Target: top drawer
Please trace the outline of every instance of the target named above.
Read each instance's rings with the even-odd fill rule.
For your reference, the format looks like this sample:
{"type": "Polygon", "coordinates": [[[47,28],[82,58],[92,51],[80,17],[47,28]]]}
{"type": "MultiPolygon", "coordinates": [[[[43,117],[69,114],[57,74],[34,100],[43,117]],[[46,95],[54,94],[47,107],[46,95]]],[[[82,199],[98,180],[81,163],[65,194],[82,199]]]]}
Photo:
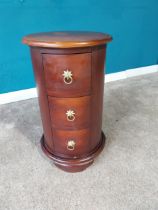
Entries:
{"type": "Polygon", "coordinates": [[[48,95],[58,97],[74,97],[81,96],[90,95],[91,89],[91,53],[86,53],[82,54],[77,54],[61,55],[47,54],[43,54],[43,60],[44,70],[45,80],[47,92],[48,95]]]}

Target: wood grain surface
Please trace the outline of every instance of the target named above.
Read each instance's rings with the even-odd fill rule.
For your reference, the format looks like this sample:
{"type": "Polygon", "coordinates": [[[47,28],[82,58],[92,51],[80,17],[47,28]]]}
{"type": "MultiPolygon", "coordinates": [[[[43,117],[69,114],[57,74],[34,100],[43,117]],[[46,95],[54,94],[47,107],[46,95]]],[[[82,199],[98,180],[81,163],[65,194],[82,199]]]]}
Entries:
{"type": "Polygon", "coordinates": [[[43,33],[31,34],[23,38],[23,43],[32,46],[40,47],[57,48],[66,48],[81,47],[94,46],[106,44],[112,40],[112,38],[110,35],[102,33],[96,32],[89,32],[83,31],[84,32],[71,31],[59,32],[61,31],[57,32],[51,32],[43,33]]]}
{"type": "Polygon", "coordinates": [[[102,112],[103,102],[104,80],[104,69],[106,49],[106,42],[112,39],[106,34],[94,33],[59,32],[57,33],[42,34],[30,36],[24,39],[27,44],[31,45],[31,51],[32,59],[38,90],[39,102],[44,133],[44,135],[41,140],[41,146],[46,155],[54,161],[55,165],[64,170],[70,172],[77,172],[83,170],[93,163],[94,159],[103,149],[105,142],[105,137],[102,131],[102,112]],[[66,84],[63,77],[65,71],[71,72],[71,78],[72,80],[70,84],[66,84]],[[74,117],[72,121],[68,118],[66,112],[72,111],[74,117]],[[79,47],[78,43],[84,43],[85,48],[79,47]],[[51,48],[52,43],[56,43],[57,48],[51,48]],[[39,43],[45,43],[49,45],[39,45],[39,43]],[[30,40],[35,40],[30,43],[30,40]],[[64,47],[69,46],[69,48],[64,47]]]}

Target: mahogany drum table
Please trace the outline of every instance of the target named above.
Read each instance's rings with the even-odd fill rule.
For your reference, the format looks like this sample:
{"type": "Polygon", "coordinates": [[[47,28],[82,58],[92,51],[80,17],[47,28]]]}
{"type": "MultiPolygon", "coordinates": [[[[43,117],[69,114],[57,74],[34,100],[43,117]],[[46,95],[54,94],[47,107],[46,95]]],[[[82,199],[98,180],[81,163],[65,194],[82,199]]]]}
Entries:
{"type": "Polygon", "coordinates": [[[77,172],[85,169],[93,163],[94,159],[103,149],[105,142],[105,136],[101,129],[102,125],[103,89],[104,91],[104,67],[106,47],[107,43],[112,40],[111,36],[103,33],[87,32],[49,32],[45,33],[32,34],[23,38],[23,43],[30,46],[33,66],[37,85],[39,102],[44,134],[41,139],[41,143],[42,149],[47,156],[52,159],[55,165],[61,169],[70,172],[77,172]]]}

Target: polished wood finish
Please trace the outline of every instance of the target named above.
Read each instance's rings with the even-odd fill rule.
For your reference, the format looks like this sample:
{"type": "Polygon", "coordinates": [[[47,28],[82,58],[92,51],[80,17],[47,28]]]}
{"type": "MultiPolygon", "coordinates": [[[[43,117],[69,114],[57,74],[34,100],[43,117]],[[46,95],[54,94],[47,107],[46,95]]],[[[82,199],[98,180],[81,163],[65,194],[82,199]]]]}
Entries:
{"type": "Polygon", "coordinates": [[[75,159],[83,156],[89,152],[90,151],[89,147],[90,143],[90,129],[74,130],[61,130],[53,129],[54,147],[54,153],[61,157],[65,157],[75,159]],[[67,147],[68,141],[70,140],[74,140],[76,144],[74,150],[69,150],[67,147]]]}
{"type": "Polygon", "coordinates": [[[91,101],[91,97],[89,96],[83,96],[85,97],[73,98],[62,98],[48,97],[49,104],[50,110],[50,114],[52,122],[52,127],[55,128],[61,129],[72,130],[78,129],[85,128],[89,127],[90,121],[90,113],[91,101]],[[74,120],[70,121],[67,118],[66,111],[70,110],[74,111],[74,120]]]}
{"type": "Polygon", "coordinates": [[[42,54],[41,54],[39,49],[37,48],[31,48],[31,54],[34,71],[37,87],[38,93],[38,97],[40,108],[41,116],[43,127],[44,134],[45,138],[45,142],[50,151],[53,150],[52,132],[51,125],[50,127],[51,121],[50,114],[48,100],[45,85],[44,76],[42,60],[42,54]]]}
{"type": "MultiPolygon", "coordinates": [[[[41,140],[41,145],[43,150],[48,157],[51,158],[57,167],[68,172],[77,172],[83,170],[93,163],[94,159],[103,149],[105,142],[105,137],[103,132],[101,131],[102,123],[103,92],[104,86],[104,63],[106,50],[105,39],[103,44],[100,45],[101,36],[100,38],[96,39],[94,47],[94,39],[91,37],[97,37],[94,32],[93,36],[88,33],[81,36],[81,34],[73,33],[73,39],[72,34],[59,32],[59,36],[57,40],[57,34],[49,34],[49,41],[55,40],[63,47],[53,48],[48,48],[44,45],[38,47],[39,38],[48,42],[48,39],[42,34],[34,37],[34,45],[37,40],[37,46],[35,47],[29,42],[26,43],[31,45],[31,51],[32,59],[38,90],[39,101],[44,134],[41,140]],[[72,73],[67,81],[71,81],[71,84],[66,84],[63,78],[63,72],[68,70],[68,74],[72,73]],[[69,39],[72,39],[73,44],[77,44],[65,49],[65,42],[68,41],[68,34],[70,35],[69,39]],[[78,45],[78,39],[81,44],[85,38],[89,44],[87,47],[73,47],[78,45]]],[[[25,38],[24,44],[26,40],[30,40],[30,36],[25,38]]]]}
{"type": "Polygon", "coordinates": [[[43,151],[49,158],[53,160],[54,164],[59,168],[67,172],[71,172],[71,173],[83,171],[84,170],[91,165],[94,161],[94,160],[100,153],[103,149],[105,144],[105,136],[103,132],[102,131],[99,143],[93,150],[86,155],[83,156],[79,158],[70,158],[60,157],[50,152],[46,145],[45,144],[45,140],[44,136],[42,136],[41,141],[41,146],[43,151]]]}
{"type": "Polygon", "coordinates": [[[43,57],[44,73],[45,75],[46,87],[48,95],[50,95],[58,97],[74,97],[84,95],[89,95],[91,90],[91,53],[85,53],[81,54],[74,54],[64,55],[44,54],[43,57]],[[64,83],[63,78],[63,72],[66,70],[70,70],[72,73],[73,82],[69,85],[64,83]]]}
{"type": "Polygon", "coordinates": [[[107,43],[112,40],[112,37],[110,35],[102,33],[96,32],[85,32],[67,31],[64,32],[51,32],[43,33],[31,34],[23,38],[23,43],[28,44],[26,45],[32,46],[50,48],[64,48],[83,47],[94,46],[103,45],[107,43]]]}
{"type": "Polygon", "coordinates": [[[101,46],[103,47],[95,48],[92,52],[92,91],[91,110],[92,115],[91,116],[91,149],[93,149],[99,142],[100,137],[101,133],[102,123],[102,118],[103,100],[104,82],[104,65],[105,59],[106,47],[105,46],[101,46]]]}

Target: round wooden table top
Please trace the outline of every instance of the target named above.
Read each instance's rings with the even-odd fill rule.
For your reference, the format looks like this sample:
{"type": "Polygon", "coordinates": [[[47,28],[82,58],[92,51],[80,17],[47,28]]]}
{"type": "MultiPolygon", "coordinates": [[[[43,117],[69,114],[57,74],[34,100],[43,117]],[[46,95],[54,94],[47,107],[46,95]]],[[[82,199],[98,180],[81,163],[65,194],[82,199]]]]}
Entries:
{"type": "Polygon", "coordinates": [[[89,32],[83,31],[85,32],[79,31],[65,31],[61,32],[50,32],[31,34],[29,35],[24,37],[22,41],[23,41],[23,43],[28,45],[31,46],[41,47],[58,48],[68,48],[83,47],[87,47],[101,45],[106,44],[106,43],[111,41],[112,39],[113,38],[109,35],[104,33],[94,32],[89,32]]]}

